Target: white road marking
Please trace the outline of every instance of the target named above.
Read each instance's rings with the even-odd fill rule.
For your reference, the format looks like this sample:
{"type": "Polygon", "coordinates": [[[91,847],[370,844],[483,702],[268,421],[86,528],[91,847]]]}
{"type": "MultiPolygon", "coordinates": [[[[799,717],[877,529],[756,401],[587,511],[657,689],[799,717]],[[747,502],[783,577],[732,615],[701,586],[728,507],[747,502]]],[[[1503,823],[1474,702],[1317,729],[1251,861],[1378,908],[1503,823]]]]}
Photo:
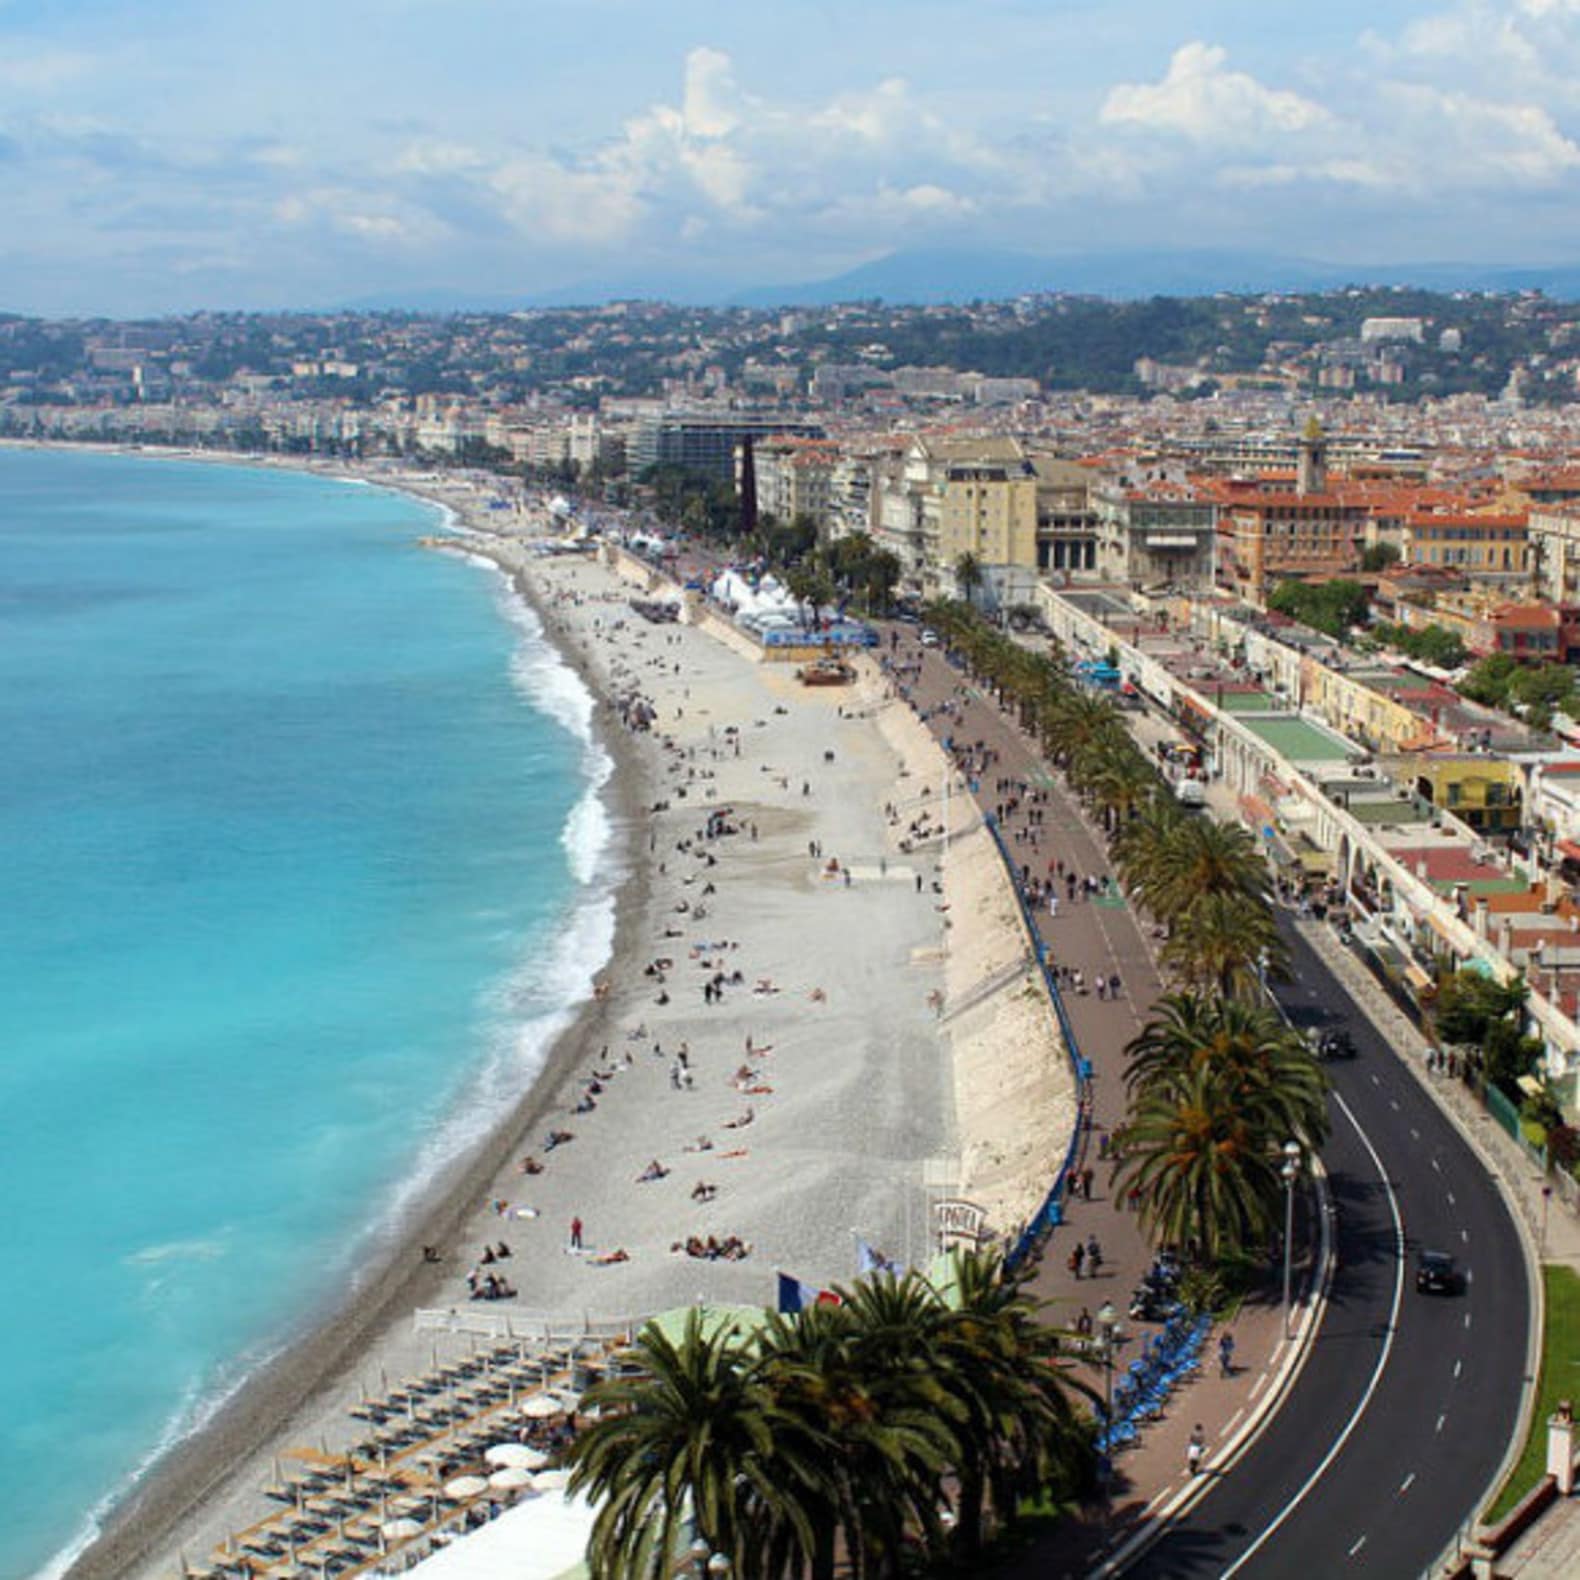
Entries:
{"type": "Polygon", "coordinates": [[[1453,1374],[1456,1380],[1461,1376],[1463,1365],[1462,1359],[1457,1359],[1454,1366],[1453,1374]]]}
{"type": "Polygon", "coordinates": [[[1416,1128],[1412,1127],[1410,1133],[1413,1140],[1420,1141],[1420,1133],[1416,1128]]]}
{"type": "Polygon", "coordinates": [[[1257,1378],[1250,1391],[1249,1397],[1254,1400],[1257,1394],[1267,1381],[1267,1375],[1265,1372],[1257,1378]]]}
{"type": "Polygon", "coordinates": [[[1456,1198],[1453,1192],[1451,1191],[1447,1193],[1448,1202],[1451,1206],[1456,1204],[1456,1198]]]}
{"type": "Polygon", "coordinates": [[[1434,1171],[1441,1172],[1441,1166],[1439,1161],[1435,1158],[1431,1160],[1431,1165],[1434,1171]]]}
{"type": "Polygon", "coordinates": [[[1469,1329],[1471,1325],[1471,1313],[1467,1312],[1464,1316],[1464,1328],[1469,1329]]]}
{"type": "Polygon", "coordinates": [[[1356,1556],[1366,1542],[1367,1538],[1364,1533],[1352,1546],[1349,1550],[1348,1556],[1352,1558],[1356,1556]]]}
{"type": "Polygon", "coordinates": [[[1374,1086],[1380,1086],[1380,1079],[1376,1074],[1372,1074],[1370,1078],[1374,1086]]]}
{"type": "Polygon", "coordinates": [[[1463,1242],[1468,1244],[1469,1235],[1468,1234],[1468,1230],[1462,1229],[1461,1232],[1461,1238],[1463,1242]]]}
{"type": "MultiPolygon", "coordinates": [[[[1231,1580],[1266,1544],[1296,1510],[1322,1478],[1343,1449],[1375,1395],[1395,1342],[1397,1322],[1403,1295],[1405,1266],[1405,1238],[1397,1196],[1375,1147],[1341,1094],[1333,1093],[1333,1100],[1355,1130],[1383,1182],[1392,1220],[1396,1267],[1395,1285],[1382,1348],[1365,1389],[1353,1412],[1316,1468],[1267,1527],[1221,1575],[1219,1580],[1231,1580]]],[[[1364,1535],[1351,1554],[1365,1541],[1364,1535]]]]}
{"type": "Polygon", "coordinates": [[[1446,1420],[1446,1414],[1440,1414],[1436,1421],[1435,1432],[1441,1434],[1446,1420]]]}
{"type": "Polygon", "coordinates": [[[1403,1495],[1410,1487],[1416,1479],[1416,1474],[1413,1470],[1405,1479],[1398,1490],[1398,1495],[1403,1495]]]}

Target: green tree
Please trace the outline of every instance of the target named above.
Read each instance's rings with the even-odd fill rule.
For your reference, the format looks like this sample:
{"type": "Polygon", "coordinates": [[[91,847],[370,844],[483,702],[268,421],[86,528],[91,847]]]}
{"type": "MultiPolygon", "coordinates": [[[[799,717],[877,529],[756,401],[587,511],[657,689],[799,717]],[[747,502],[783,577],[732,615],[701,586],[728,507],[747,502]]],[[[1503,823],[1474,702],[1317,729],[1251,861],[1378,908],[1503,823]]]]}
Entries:
{"type": "Polygon", "coordinates": [[[1146,909],[1161,922],[1172,926],[1196,900],[1208,895],[1242,895],[1265,907],[1270,903],[1270,881],[1266,865],[1251,835],[1243,828],[1179,816],[1159,815],[1138,829],[1136,837],[1125,842],[1120,854],[1123,875],[1146,909]]]}
{"type": "Polygon", "coordinates": [[[1191,1248],[1201,1260],[1221,1260],[1265,1239],[1276,1222],[1280,1179],[1276,1127],[1256,1105],[1242,1102],[1234,1084],[1205,1062],[1175,1082],[1145,1089],[1137,1097],[1123,1131],[1121,1161],[1115,1173],[1115,1190],[1137,1193],[1143,1224],[1155,1239],[1191,1248]]]}
{"type": "Polygon", "coordinates": [[[1273,1132],[1276,1145],[1293,1138],[1312,1151],[1327,1134],[1326,1098],[1329,1082],[1306,1043],[1270,1006],[1198,993],[1174,993],[1160,999],[1151,1018],[1127,1049],[1126,1086],[1132,1092],[1181,1092],[1199,1069],[1207,1068],[1237,1096],[1260,1104],[1273,1132]]]}
{"type": "Polygon", "coordinates": [[[1169,935],[1159,954],[1164,964],[1194,987],[1225,995],[1249,996],[1257,991],[1262,975],[1280,977],[1287,971],[1288,951],[1276,927],[1270,907],[1262,900],[1242,892],[1203,891],[1171,919],[1169,935]]]}
{"type": "Polygon", "coordinates": [[[1379,574],[1400,561],[1400,552],[1397,546],[1389,542],[1380,542],[1367,547],[1363,552],[1361,558],[1361,571],[1371,574],[1379,574]]]}
{"type": "Polygon", "coordinates": [[[601,1383],[588,1393],[601,1417],[578,1435],[570,1451],[571,1487],[599,1504],[587,1554],[594,1580],[624,1580],[671,1561],[684,1547],[688,1521],[711,1549],[729,1554],[738,1574],[768,1580],[767,1547],[773,1534],[792,1530],[805,1552],[814,1545],[807,1494],[825,1478],[826,1438],[803,1412],[788,1410],[729,1329],[707,1332],[700,1313],[692,1310],[678,1342],[650,1323],[639,1335],[632,1353],[642,1375],[601,1383]]]}
{"type": "Polygon", "coordinates": [[[961,554],[955,562],[954,571],[956,585],[967,601],[974,606],[977,594],[984,582],[984,574],[982,566],[974,554],[967,552],[961,554]]]}

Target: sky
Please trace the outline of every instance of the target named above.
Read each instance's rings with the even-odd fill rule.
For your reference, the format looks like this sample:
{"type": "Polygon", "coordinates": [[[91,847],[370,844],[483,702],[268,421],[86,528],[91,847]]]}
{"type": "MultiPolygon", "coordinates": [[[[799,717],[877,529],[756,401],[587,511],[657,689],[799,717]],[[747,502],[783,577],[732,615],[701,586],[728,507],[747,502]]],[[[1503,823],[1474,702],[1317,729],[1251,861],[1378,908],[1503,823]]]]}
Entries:
{"type": "Polygon", "coordinates": [[[1224,248],[1342,263],[1580,263],[1580,0],[1030,0],[0,0],[0,311],[132,315],[203,308],[321,307],[435,291],[505,299],[565,287],[711,293],[821,278],[893,250],[921,247],[1057,253],[1224,248]]]}

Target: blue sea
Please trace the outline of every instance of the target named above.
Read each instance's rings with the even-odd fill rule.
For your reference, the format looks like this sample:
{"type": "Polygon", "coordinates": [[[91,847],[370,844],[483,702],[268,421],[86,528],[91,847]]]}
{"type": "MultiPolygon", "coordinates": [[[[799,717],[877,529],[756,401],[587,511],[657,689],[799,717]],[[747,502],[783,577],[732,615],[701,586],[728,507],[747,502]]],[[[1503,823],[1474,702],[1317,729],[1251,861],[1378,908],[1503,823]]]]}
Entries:
{"type": "Polygon", "coordinates": [[[267,1353],[373,1258],[438,1171],[486,1133],[521,1090],[608,952],[614,927],[609,823],[597,792],[609,767],[590,735],[592,701],[494,570],[415,545],[441,524],[437,510],[391,492],[284,472],[110,455],[0,451],[0,1266],[0,1577],[47,1573],[90,1532],[98,1511],[159,1452],[203,1420],[267,1353]]]}

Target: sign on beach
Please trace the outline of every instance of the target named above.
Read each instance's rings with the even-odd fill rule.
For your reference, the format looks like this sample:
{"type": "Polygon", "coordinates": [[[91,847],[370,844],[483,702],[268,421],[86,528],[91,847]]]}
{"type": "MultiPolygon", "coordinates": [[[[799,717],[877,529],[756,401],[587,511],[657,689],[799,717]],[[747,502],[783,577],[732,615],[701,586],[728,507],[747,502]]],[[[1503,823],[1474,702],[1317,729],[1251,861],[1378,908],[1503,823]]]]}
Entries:
{"type": "Polygon", "coordinates": [[[986,1210],[964,1199],[945,1199],[934,1203],[933,1209],[936,1233],[940,1249],[946,1249],[951,1245],[964,1243],[974,1247],[982,1244],[989,1236],[986,1210]]]}

